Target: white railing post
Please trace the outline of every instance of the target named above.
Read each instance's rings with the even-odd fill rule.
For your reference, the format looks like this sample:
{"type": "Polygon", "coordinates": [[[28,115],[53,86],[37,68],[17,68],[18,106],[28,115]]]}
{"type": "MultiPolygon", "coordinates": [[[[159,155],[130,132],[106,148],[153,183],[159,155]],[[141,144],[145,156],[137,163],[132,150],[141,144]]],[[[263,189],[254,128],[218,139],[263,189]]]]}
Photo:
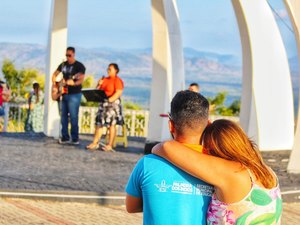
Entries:
{"type": "Polygon", "coordinates": [[[136,120],[135,122],[136,118],[136,112],[131,110],[130,112],[131,116],[132,123],[131,124],[130,132],[130,136],[135,136],[135,126],[136,120]]]}
{"type": "Polygon", "coordinates": [[[97,111],[96,112],[97,108],[93,107],[94,108],[91,108],[90,114],[91,118],[90,131],[90,133],[94,133],[95,131],[95,119],[97,111]]]}
{"type": "Polygon", "coordinates": [[[149,120],[149,111],[144,111],[145,122],[144,127],[144,137],[147,137],[148,135],[149,120]]]}
{"type": "Polygon", "coordinates": [[[22,109],[20,105],[18,108],[18,132],[20,132],[21,128],[20,130],[21,126],[21,111],[22,109]]]}
{"type": "Polygon", "coordinates": [[[5,115],[4,116],[4,123],[3,132],[7,132],[8,125],[9,121],[9,107],[10,107],[9,103],[5,103],[4,106],[5,115]]]}
{"type": "Polygon", "coordinates": [[[78,120],[79,128],[79,133],[82,129],[81,130],[82,127],[82,118],[83,112],[82,114],[83,109],[81,106],[79,109],[79,122],[78,120]]]}

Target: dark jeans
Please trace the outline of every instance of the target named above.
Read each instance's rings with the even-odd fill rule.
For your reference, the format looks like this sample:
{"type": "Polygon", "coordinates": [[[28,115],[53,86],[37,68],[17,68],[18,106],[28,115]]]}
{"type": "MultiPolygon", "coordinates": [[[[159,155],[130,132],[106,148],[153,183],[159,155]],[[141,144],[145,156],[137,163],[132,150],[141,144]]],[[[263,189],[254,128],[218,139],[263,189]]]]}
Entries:
{"type": "Polygon", "coordinates": [[[69,140],[70,138],[68,130],[68,116],[70,116],[71,128],[71,136],[73,141],[78,141],[79,132],[78,119],[79,110],[82,93],[77,93],[79,94],[67,94],[63,95],[61,106],[61,121],[62,129],[61,131],[63,140],[69,140]]]}
{"type": "Polygon", "coordinates": [[[0,116],[4,116],[5,115],[4,106],[0,106],[0,116]]]}

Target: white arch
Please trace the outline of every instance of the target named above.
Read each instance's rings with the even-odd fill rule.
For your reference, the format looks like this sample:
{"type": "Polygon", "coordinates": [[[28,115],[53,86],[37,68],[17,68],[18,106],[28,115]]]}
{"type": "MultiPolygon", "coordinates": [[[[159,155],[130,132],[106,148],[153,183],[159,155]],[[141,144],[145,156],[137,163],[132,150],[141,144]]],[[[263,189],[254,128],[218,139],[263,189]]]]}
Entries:
{"type": "Polygon", "coordinates": [[[287,57],[281,36],[272,12],[266,1],[256,0],[232,0],[238,22],[242,44],[243,52],[243,83],[242,100],[240,120],[242,126],[249,136],[255,140],[261,150],[275,150],[292,149],[294,130],[293,124],[294,124],[293,99],[291,81],[289,67],[287,57]]]}
{"type": "Polygon", "coordinates": [[[183,52],[178,12],[176,2],[175,0],[152,0],[152,15],[153,37],[153,61],[152,82],[150,106],[150,111],[149,128],[147,140],[149,142],[161,141],[170,138],[167,120],[166,118],[161,118],[159,115],[163,113],[167,113],[170,109],[170,101],[177,91],[184,89],[184,69],[183,52]]]}
{"type": "MultiPolygon", "coordinates": [[[[238,20],[243,48],[243,60],[244,66],[241,123],[247,133],[255,139],[262,150],[291,149],[293,141],[293,110],[292,91],[287,58],[279,31],[271,11],[266,2],[259,0],[232,0],[238,20]],[[277,107],[280,102],[280,108],[277,107]]],[[[150,117],[148,141],[160,141],[170,137],[166,119],[159,117],[159,114],[168,112],[171,99],[177,91],[184,89],[184,70],[183,51],[176,0],[152,0],[153,42],[153,75],[150,108],[150,117]]],[[[61,61],[62,57],[67,46],[67,16],[68,0],[52,0],[51,23],[49,34],[48,55],[49,53],[45,94],[45,127],[44,131],[46,135],[57,137],[59,133],[59,120],[57,106],[50,98],[51,75],[61,61]]]]}
{"type": "MultiPolygon", "coordinates": [[[[298,117],[296,125],[296,130],[294,143],[288,166],[288,172],[295,173],[300,173],[300,162],[299,164],[300,156],[300,92],[299,94],[298,115],[298,117]]],[[[299,66],[300,64],[300,13],[300,4],[299,0],[284,0],[285,4],[291,20],[294,29],[295,37],[297,44],[298,50],[299,66]]]]}
{"type": "MultiPolygon", "coordinates": [[[[179,17],[176,2],[175,0],[152,0],[153,42],[153,73],[151,97],[150,108],[150,115],[148,140],[153,141],[160,141],[169,137],[169,133],[166,119],[159,117],[159,114],[168,112],[170,102],[175,93],[184,88],[184,69],[182,45],[179,23],[179,17]]],[[[59,137],[59,120],[57,104],[51,100],[51,75],[59,64],[67,46],[67,18],[68,0],[52,0],[52,7],[51,12],[48,49],[48,64],[45,91],[45,112],[44,133],[49,136],[59,137]]]]}
{"type": "Polygon", "coordinates": [[[67,24],[68,4],[68,0],[52,0],[51,8],[50,21],[48,44],[47,52],[48,52],[47,64],[45,84],[45,92],[44,115],[44,133],[48,136],[54,137],[58,138],[60,132],[59,127],[60,121],[57,102],[52,100],[51,95],[51,89],[52,81],[51,76],[61,62],[64,58],[65,51],[67,46],[67,24]]]}

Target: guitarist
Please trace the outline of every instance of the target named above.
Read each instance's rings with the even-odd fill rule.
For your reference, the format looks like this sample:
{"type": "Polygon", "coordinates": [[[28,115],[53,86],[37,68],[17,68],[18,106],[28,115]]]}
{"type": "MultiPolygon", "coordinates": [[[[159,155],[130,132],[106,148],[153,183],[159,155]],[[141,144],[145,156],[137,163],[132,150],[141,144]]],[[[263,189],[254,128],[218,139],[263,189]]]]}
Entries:
{"type": "MultiPolygon", "coordinates": [[[[85,66],[81,63],[75,59],[75,47],[68,47],[66,50],[66,56],[67,60],[59,65],[56,71],[52,74],[53,92],[60,89],[57,85],[56,78],[61,72],[64,75],[62,80],[63,86],[60,94],[58,91],[56,97],[62,96],[61,105],[61,137],[59,140],[59,144],[72,144],[79,145],[79,134],[78,117],[81,98],[82,92],[81,94],[82,84],[84,80],[85,70],[85,66]],[[68,126],[68,117],[70,114],[71,130],[71,140],[69,135],[68,126]]],[[[52,97],[56,96],[52,92],[52,97]]]]}

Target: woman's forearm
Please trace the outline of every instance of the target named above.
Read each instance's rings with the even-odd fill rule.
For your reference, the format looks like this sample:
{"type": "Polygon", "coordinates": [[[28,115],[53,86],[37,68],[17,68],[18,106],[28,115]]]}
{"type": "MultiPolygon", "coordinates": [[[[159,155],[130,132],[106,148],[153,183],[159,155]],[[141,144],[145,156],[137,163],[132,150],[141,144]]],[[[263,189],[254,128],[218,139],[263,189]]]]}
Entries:
{"type": "Polygon", "coordinates": [[[119,98],[121,97],[122,93],[122,91],[121,90],[117,90],[110,98],[109,96],[109,100],[108,98],[109,102],[113,102],[119,98]]]}
{"type": "Polygon", "coordinates": [[[176,141],[168,141],[161,144],[156,145],[151,152],[164,158],[183,170],[190,174],[207,182],[216,186],[222,186],[228,177],[234,172],[236,172],[236,163],[216,157],[204,154],[202,154],[191,149],[176,141]]]}

